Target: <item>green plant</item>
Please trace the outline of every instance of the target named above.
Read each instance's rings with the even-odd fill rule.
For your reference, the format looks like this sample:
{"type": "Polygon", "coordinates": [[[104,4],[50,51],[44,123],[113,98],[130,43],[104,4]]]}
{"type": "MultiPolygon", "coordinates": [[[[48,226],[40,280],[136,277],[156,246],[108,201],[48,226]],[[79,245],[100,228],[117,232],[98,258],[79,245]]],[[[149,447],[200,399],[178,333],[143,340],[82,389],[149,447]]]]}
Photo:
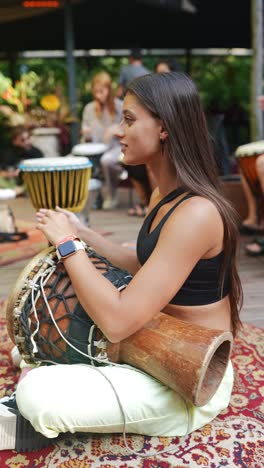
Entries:
{"type": "Polygon", "coordinates": [[[222,57],[193,57],[192,62],[192,70],[191,74],[198,87],[203,102],[206,109],[221,112],[226,112],[229,108],[235,104],[245,111],[249,113],[250,93],[250,77],[251,57],[237,57],[231,55],[222,57]]]}

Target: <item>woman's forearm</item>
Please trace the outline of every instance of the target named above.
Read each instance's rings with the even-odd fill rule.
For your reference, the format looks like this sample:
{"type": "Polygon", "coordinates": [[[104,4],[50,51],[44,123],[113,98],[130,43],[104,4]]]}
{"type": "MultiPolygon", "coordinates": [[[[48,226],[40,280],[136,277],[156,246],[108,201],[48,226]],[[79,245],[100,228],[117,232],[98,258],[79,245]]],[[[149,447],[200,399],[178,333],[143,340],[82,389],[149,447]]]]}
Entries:
{"type": "Polygon", "coordinates": [[[91,247],[100,255],[107,258],[114,266],[128,270],[131,274],[135,274],[138,270],[139,266],[136,254],[136,251],[130,250],[107,239],[98,233],[90,229],[83,225],[79,225],[78,228],[78,234],[81,239],[91,247]]]}

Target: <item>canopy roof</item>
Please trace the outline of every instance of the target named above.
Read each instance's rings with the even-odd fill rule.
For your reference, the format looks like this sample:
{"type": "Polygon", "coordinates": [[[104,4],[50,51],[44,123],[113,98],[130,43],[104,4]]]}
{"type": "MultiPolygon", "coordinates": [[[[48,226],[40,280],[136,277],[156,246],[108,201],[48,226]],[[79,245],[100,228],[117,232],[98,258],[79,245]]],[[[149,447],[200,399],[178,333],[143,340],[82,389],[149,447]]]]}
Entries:
{"type": "MultiPolygon", "coordinates": [[[[95,0],[72,0],[72,5],[75,45],[75,49],[117,49],[137,47],[146,49],[151,48],[182,48],[186,49],[199,48],[251,48],[250,5],[250,0],[95,0]],[[184,2],[190,3],[195,7],[196,13],[191,13],[179,8],[184,2]]],[[[64,1],[61,1],[61,8],[55,9],[26,9],[22,7],[22,0],[1,0],[0,11],[0,52],[15,52],[29,50],[63,50],[65,46],[64,15],[64,1]]]]}

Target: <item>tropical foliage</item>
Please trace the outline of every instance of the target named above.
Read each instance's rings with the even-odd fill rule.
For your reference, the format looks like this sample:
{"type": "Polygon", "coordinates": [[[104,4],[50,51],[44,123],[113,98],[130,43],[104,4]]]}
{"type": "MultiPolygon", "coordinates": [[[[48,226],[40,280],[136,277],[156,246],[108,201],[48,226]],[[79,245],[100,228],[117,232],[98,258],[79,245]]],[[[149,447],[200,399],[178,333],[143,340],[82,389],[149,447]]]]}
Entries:
{"type": "MultiPolygon", "coordinates": [[[[16,64],[15,75],[13,82],[8,74],[7,64],[3,62],[0,65],[0,115],[3,104],[5,109],[5,117],[15,121],[24,118],[31,124],[43,125],[52,119],[56,119],[62,122],[70,122],[71,118],[67,96],[67,72],[65,59],[39,59],[18,60],[16,64]],[[12,110],[12,119],[8,113],[6,107],[12,110]]],[[[248,122],[250,95],[250,77],[251,57],[241,57],[229,55],[212,57],[204,56],[193,56],[190,64],[184,56],[175,58],[180,67],[184,71],[190,67],[188,71],[196,83],[206,110],[212,112],[225,114],[227,123],[248,122]]],[[[118,73],[122,64],[127,63],[127,57],[91,57],[76,59],[76,79],[77,115],[80,120],[83,106],[92,99],[91,90],[91,81],[94,74],[102,70],[108,71],[113,78],[114,86],[117,86],[118,73]]],[[[146,56],[143,61],[150,70],[154,70],[160,58],[156,57],[146,56]]]]}

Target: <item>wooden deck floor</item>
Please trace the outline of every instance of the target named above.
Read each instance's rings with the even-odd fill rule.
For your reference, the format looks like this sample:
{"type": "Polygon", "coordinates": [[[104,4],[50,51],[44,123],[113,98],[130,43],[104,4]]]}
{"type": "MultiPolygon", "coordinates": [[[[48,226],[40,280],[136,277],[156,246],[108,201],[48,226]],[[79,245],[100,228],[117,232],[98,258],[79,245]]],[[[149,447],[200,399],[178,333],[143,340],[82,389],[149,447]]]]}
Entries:
{"type": "MultiPolygon", "coordinates": [[[[242,321],[247,322],[264,329],[264,256],[257,258],[249,257],[244,254],[244,244],[252,239],[249,237],[242,236],[240,240],[239,270],[244,292],[244,304],[241,313],[242,321]]],[[[110,212],[100,211],[91,211],[90,220],[92,227],[95,229],[114,232],[110,238],[119,243],[129,241],[136,239],[139,228],[142,222],[142,218],[127,216],[128,201],[126,189],[119,189],[122,203],[120,208],[110,212]]],[[[28,260],[19,262],[0,268],[0,297],[6,297],[12,288],[21,269],[27,264],[28,260]]],[[[34,209],[29,199],[25,198],[18,198],[20,199],[7,201],[13,210],[16,218],[35,222],[34,209]]]]}

